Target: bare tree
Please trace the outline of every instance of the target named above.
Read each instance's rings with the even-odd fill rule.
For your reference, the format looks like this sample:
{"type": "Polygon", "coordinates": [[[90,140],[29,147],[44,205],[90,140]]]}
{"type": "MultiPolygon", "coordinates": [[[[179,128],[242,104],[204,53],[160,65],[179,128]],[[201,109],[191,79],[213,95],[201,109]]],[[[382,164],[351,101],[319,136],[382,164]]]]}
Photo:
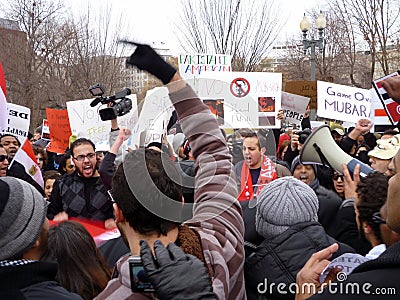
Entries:
{"type": "Polygon", "coordinates": [[[19,34],[2,35],[0,49],[7,49],[5,56],[0,55],[0,59],[2,59],[9,87],[8,100],[27,107],[31,108],[31,125],[34,127],[40,124],[45,115],[45,108],[56,105],[64,106],[66,101],[89,98],[88,86],[101,81],[107,89],[106,93],[111,93],[122,88],[121,79],[121,72],[123,61],[121,55],[122,47],[117,47],[118,36],[111,29],[110,23],[112,10],[110,6],[105,10],[108,14],[103,14],[97,19],[89,13],[93,10],[88,6],[87,13],[76,21],[70,17],[61,3],[49,0],[40,0],[33,2],[29,0],[9,0],[7,11],[7,17],[19,24],[19,34]]]}
{"type": "Polygon", "coordinates": [[[347,24],[347,27],[353,30],[355,42],[366,41],[371,57],[369,81],[374,80],[376,69],[378,63],[383,74],[379,75],[386,75],[390,73],[390,56],[388,53],[389,48],[394,42],[399,33],[399,26],[400,6],[398,0],[328,0],[328,2],[342,18],[342,22],[347,24]]]}
{"type": "Polygon", "coordinates": [[[181,23],[177,23],[177,35],[184,50],[188,52],[203,53],[210,53],[227,54],[232,55],[232,68],[237,71],[253,71],[255,67],[266,54],[271,47],[277,36],[280,28],[283,24],[278,13],[279,9],[277,5],[272,1],[267,1],[251,0],[247,1],[237,0],[212,0],[192,1],[182,0],[182,4],[181,23]]]}

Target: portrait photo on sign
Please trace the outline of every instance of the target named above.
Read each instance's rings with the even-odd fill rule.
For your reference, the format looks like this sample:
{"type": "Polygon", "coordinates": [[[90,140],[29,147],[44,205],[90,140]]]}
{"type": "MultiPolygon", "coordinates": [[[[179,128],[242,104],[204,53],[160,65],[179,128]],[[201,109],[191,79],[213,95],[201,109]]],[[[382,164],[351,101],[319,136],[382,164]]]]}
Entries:
{"type": "Polygon", "coordinates": [[[219,125],[224,125],[224,99],[203,99],[203,103],[207,105],[212,113],[216,118],[218,122],[219,125]]]}
{"type": "Polygon", "coordinates": [[[261,112],[274,112],[275,110],[275,97],[258,97],[258,111],[261,112]]]}

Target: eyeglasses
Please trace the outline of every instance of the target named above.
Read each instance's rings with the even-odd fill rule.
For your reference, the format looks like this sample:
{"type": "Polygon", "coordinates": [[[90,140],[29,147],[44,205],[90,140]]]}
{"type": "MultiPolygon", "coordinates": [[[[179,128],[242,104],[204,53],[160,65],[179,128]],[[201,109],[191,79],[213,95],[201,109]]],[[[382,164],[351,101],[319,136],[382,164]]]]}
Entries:
{"type": "Polygon", "coordinates": [[[116,202],[113,197],[112,194],[112,190],[108,190],[107,192],[109,196],[112,203],[116,203],[116,202]]]}
{"type": "Polygon", "coordinates": [[[380,224],[386,224],[386,220],[385,220],[381,217],[380,212],[377,212],[373,213],[373,214],[371,218],[372,222],[374,222],[374,223],[379,225],[380,224]]]}
{"type": "Polygon", "coordinates": [[[344,175],[338,173],[334,173],[332,176],[333,180],[338,180],[340,178],[343,182],[344,180],[344,175]]]}
{"type": "Polygon", "coordinates": [[[6,155],[0,155],[0,162],[2,162],[7,159],[8,161],[8,156],[6,155]]]}
{"type": "Polygon", "coordinates": [[[96,154],[94,153],[89,153],[86,155],[79,155],[76,157],[72,157],[76,160],[80,162],[85,160],[85,158],[88,158],[89,160],[95,158],[96,154]]]}

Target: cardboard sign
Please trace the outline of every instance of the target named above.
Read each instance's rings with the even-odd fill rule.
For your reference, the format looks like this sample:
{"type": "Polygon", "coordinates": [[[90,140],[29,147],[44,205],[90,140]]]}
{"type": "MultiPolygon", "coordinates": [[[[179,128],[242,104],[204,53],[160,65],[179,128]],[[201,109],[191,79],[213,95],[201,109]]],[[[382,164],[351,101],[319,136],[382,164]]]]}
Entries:
{"type": "Polygon", "coordinates": [[[317,81],[318,104],[317,115],[320,117],[331,119],[351,122],[355,123],[360,119],[369,118],[370,114],[371,100],[371,94],[370,90],[330,83],[329,82],[317,81]]]}
{"type": "Polygon", "coordinates": [[[50,134],[50,143],[46,149],[51,152],[56,153],[64,153],[66,149],[69,145],[69,139],[72,133],[71,132],[68,114],[67,110],[59,110],[48,108],[46,110],[47,122],[50,134]]]}
{"type": "Polygon", "coordinates": [[[207,100],[214,100],[215,105],[211,105],[211,110],[217,110],[217,118],[220,125],[225,129],[234,128],[279,128],[280,124],[276,120],[276,115],[281,106],[282,75],[279,73],[255,72],[210,72],[202,75],[204,77],[187,80],[199,97],[207,104],[207,100]]]}
{"type": "Polygon", "coordinates": [[[300,125],[304,117],[304,114],[307,108],[310,99],[305,97],[285,92],[282,92],[282,108],[284,112],[284,121],[290,123],[297,124],[295,125],[300,125]]]}
{"type": "Polygon", "coordinates": [[[183,79],[187,79],[197,77],[202,75],[206,72],[231,72],[231,62],[232,58],[231,55],[221,54],[180,54],[178,58],[179,72],[183,79]]]}
{"type": "Polygon", "coordinates": [[[310,109],[317,109],[317,85],[316,81],[289,81],[287,82],[286,82],[284,91],[290,93],[303,96],[309,98],[310,98],[310,109]]]}
{"type": "MultiPolygon", "coordinates": [[[[92,140],[94,144],[101,142],[108,141],[111,127],[110,121],[102,121],[99,114],[99,111],[107,106],[101,105],[93,107],[89,106],[93,99],[86,99],[84,100],[67,101],[68,118],[69,117],[72,134],[92,140]]],[[[119,126],[132,129],[137,120],[137,102],[136,95],[130,95],[126,97],[132,99],[132,109],[125,115],[117,118],[119,126]]]]}
{"type": "Polygon", "coordinates": [[[26,107],[18,105],[11,103],[7,103],[7,109],[8,115],[7,126],[2,133],[4,134],[6,133],[11,134],[18,138],[21,144],[23,144],[28,135],[30,123],[30,109],[26,107]]]}
{"type": "Polygon", "coordinates": [[[395,125],[400,119],[400,105],[391,98],[388,95],[386,90],[382,87],[381,82],[385,79],[392,77],[396,77],[400,76],[400,71],[398,71],[393,73],[373,81],[373,85],[377,95],[382,103],[383,106],[392,124],[395,125]]]}

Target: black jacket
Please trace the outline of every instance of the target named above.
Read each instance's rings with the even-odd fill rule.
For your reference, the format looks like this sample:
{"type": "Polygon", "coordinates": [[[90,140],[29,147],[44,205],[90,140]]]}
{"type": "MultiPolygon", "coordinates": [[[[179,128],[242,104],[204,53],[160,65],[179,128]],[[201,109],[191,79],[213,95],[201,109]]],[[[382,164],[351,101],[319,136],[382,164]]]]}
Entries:
{"type": "MultiPolygon", "coordinates": [[[[304,222],[292,226],[287,230],[281,234],[270,240],[265,239],[245,261],[245,273],[246,291],[248,299],[256,299],[259,297],[265,299],[294,299],[295,294],[291,292],[290,284],[295,284],[297,272],[298,273],[313,253],[317,252],[329,246],[337,241],[328,235],[326,233],[321,225],[317,222],[304,222]],[[280,283],[284,283],[286,294],[278,293],[277,286],[280,283]],[[265,293],[262,292],[266,289],[265,293]]],[[[339,251],[333,255],[332,260],[344,253],[349,252],[354,253],[353,249],[347,245],[339,243],[339,251]]]]}
{"type": "Polygon", "coordinates": [[[65,300],[63,299],[79,300],[83,299],[79,295],[69,292],[55,281],[55,277],[57,272],[57,264],[38,261],[19,266],[0,267],[0,298],[5,299],[6,295],[14,295],[18,298],[11,298],[14,299],[23,299],[21,292],[26,299],[48,300],[65,300]]]}
{"type": "MultiPolygon", "coordinates": [[[[342,282],[343,290],[344,290],[351,285],[359,287],[359,293],[348,292],[346,293],[333,293],[334,289],[325,288],[322,294],[313,296],[311,299],[350,299],[398,299],[400,292],[400,283],[399,279],[400,269],[400,242],[397,242],[390,247],[376,259],[365,262],[356,268],[347,278],[347,280],[342,282]],[[362,291],[366,290],[369,294],[362,291]]],[[[336,288],[339,292],[341,288],[336,288]]],[[[337,284],[338,287],[340,286],[338,282],[337,284]]]]}
{"type": "Polygon", "coordinates": [[[47,218],[52,219],[60,212],[64,211],[71,217],[77,217],[100,220],[105,220],[113,217],[113,212],[112,203],[107,192],[108,188],[102,182],[100,176],[98,179],[94,187],[90,192],[90,199],[85,199],[85,185],[80,176],[76,172],[62,177],[55,181],[51,195],[49,200],[50,204],[48,207],[47,218]]]}

